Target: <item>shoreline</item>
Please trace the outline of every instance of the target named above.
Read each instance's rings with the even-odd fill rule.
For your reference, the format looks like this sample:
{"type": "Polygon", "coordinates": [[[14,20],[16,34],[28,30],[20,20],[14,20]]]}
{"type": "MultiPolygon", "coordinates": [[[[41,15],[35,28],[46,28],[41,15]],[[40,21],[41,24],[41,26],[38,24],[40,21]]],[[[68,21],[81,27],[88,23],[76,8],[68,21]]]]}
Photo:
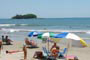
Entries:
{"type": "Polygon", "coordinates": [[[84,33],[89,32],[90,34],[90,30],[71,30],[59,29],[39,29],[41,30],[35,29],[15,29],[11,28],[5,29],[7,28],[1,28],[0,31],[4,31],[13,32],[30,32],[34,31],[45,32],[57,32],[55,33],[64,32],[81,32],[79,33],[83,32],[84,33]]]}

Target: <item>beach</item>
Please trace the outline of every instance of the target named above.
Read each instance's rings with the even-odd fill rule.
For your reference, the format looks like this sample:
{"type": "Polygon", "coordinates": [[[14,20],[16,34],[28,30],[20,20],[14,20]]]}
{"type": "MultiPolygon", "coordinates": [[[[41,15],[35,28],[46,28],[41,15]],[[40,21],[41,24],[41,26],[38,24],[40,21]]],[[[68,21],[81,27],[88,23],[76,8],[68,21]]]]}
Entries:
{"type": "MultiPolygon", "coordinates": [[[[6,54],[5,51],[8,50],[22,50],[23,45],[23,41],[13,41],[13,45],[5,45],[4,44],[3,49],[0,56],[0,60],[19,60],[23,59],[24,55],[23,57],[23,52],[21,52],[10,54],[6,54]]],[[[69,55],[74,55],[78,57],[79,59],[80,60],[90,60],[90,54],[89,50],[90,52],[90,47],[79,48],[77,47],[73,47],[69,49],[68,54],[69,55]]],[[[36,50],[37,51],[42,51],[42,46],[47,46],[46,42],[44,45],[44,43],[40,43],[38,44],[39,48],[35,48],[31,49],[32,48],[27,48],[28,54],[27,53],[27,57],[28,55],[27,60],[36,60],[32,58],[34,57],[33,56],[36,50]]],[[[61,47],[61,51],[63,48],[65,47],[61,47]]],[[[50,46],[52,45],[51,43],[50,46]]]]}
{"type": "Polygon", "coordinates": [[[1,0],[0,3],[0,60],[90,60],[90,11],[90,0],[34,0],[1,0]],[[35,59],[36,58],[38,59],[35,59]]]}
{"type": "MultiPolygon", "coordinates": [[[[33,48],[33,49],[27,48],[27,52],[29,53],[27,54],[28,57],[27,57],[27,60],[35,60],[35,59],[33,59],[33,56],[36,51],[42,51],[42,47],[45,46],[47,47],[47,43],[42,43],[42,40],[38,39],[36,37],[28,37],[28,35],[30,32],[32,32],[32,31],[38,31],[38,32],[54,32],[54,33],[61,33],[61,32],[70,32],[70,33],[73,33],[82,38],[83,40],[85,40],[85,41],[87,44],[90,45],[90,23],[89,22],[90,22],[90,18],[46,18],[46,19],[28,19],[28,20],[27,19],[21,19],[21,20],[15,19],[13,20],[13,19],[0,19],[0,40],[2,40],[2,37],[1,36],[3,35],[5,36],[8,35],[11,40],[13,40],[13,42],[12,43],[13,45],[3,45],[3,49],[0,56],[0,60],[20,60],[24,58],[24,55],[23,52],[18,52],[19,53],[7,54],[5,53],[6,52],[6,50],[19,50],[22,51],[22,48],[24,43],[24,40],[27,36],[30,40],[34,40],[35,42],[37,42],[39,48],[33,48]],[[21,20],[23,20],[21,21],[21,20]],[[77,22],[79,22],[77,23],[77,22]]],[[[74,55],[77,56],[79,58],[79,60],[90,60],[90,57],[89,57],[90,56],[90,52],[89,51],[90,51],[90,46],[88,47],[81,48],[81,47],[72,47],[72,48],[69,48],[68,55],[74,55]]],[[[67,39],[65,41],[62,40],[63,42],[65,42],[64,44],[61,42],[57,44],[60,46],[60,51],[63,51],[64,48],[66,47],[67,48],[67,44],[65,44],[66,42],[65,41],[67,41],[67,39]]],[[[53,43],[50,43],[50,49],[53,43]]]]}

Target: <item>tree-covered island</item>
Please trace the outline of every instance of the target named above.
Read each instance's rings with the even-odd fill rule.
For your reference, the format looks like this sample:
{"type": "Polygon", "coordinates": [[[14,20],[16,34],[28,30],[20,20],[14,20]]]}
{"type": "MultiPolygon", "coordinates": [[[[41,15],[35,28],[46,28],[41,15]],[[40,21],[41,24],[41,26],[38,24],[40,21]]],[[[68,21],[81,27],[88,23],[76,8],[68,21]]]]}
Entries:
{"type": "Polygon", "coordinates": [[[12,19],[27,19],[36,18],[38,17],[34,14],[26,14],[22,15],[18,14],[17,15],[12,17],[12,19]]]}

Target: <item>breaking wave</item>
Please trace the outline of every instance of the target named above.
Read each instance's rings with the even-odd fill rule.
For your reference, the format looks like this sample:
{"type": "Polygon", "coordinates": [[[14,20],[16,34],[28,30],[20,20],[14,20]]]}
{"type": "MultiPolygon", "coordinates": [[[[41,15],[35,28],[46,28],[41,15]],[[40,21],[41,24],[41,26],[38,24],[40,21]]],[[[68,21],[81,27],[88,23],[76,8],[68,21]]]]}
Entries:
{"type": "Polygon", "coordinates": [[[1,27],[5,27],[14,26],[42,26],[38,24],[0,24],[1,27]]]}

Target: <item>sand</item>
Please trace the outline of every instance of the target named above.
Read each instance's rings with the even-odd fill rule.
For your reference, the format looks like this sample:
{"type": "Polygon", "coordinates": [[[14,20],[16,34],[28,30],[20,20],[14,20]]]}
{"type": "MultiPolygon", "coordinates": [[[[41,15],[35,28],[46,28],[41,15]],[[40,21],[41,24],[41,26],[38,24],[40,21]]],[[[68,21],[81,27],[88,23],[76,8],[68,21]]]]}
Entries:
{"type": "MultiPolygon", "coordinates": [[[[25,42],[21,41],[13,41],[13,44],[12,42],[13,45],[5,45],[4,44],[3,49],[0,55],[0,60],[19,60],[23,59],[23,52],[21,52],[10,54],[6,54],[5,51],[8,50],[22,50],[23,44],[25,42]]],[[[68,55],[74,55],[78,57],[79,59],[80,60],[90,60],[90,47],[80,48],[76,47],[72,47],[70,50],[69,48],[68,55]]],[[[43,43],[38,43],[39,48],[35,48],[31,49],[29,48],[27,49],[28,53],[27,56],[28,54],[27,60],[36,60],[32,58],[36,50],[37,51],[42,51],[42,46],[47,46],[47,44],[43,43]]],[[[63,48],[65,47],[61,47],[61,51],[63,48]]],[[[51,44],[50,45],[51,47],[51,44]]]]}

